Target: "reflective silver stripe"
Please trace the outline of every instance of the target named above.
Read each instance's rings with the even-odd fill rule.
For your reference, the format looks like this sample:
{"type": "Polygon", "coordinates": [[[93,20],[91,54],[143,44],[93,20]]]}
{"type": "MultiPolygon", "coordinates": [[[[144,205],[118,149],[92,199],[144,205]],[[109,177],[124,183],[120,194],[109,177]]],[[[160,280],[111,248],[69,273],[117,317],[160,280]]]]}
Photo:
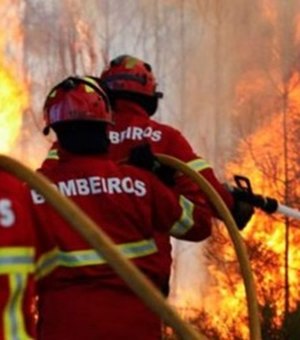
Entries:
{"type": "Polygon", "coordinates": [[[9,282],[10,294],[9,299],[5,307],[4,312],[3,318],[4,322],[4,340],[27,340],[31,339],[26,332],[25,327],[24,315],[22,307],[23,298],[27,282],[27,274],[14,274],[9,276],[9,282]]]}
{"type": "Polygon", "coordinates": [[[59,158],[58,154],[58,150],[56,149],[53,149],[49,150],[47,157],[47,159],[54,159],[58,160],[59,158]]]}
{"type": "MultiPolygon", "coordinates": [[[[36,274],[37,278],[40,278],[45,276],[59,266],[68,267],[78,267],[90,265],[98,265],[106,263],[106,260],[99,254],[94,250],[86,250],[66,252],[61,251],[57,248],[56,248],[42,256],[38,262],[36,274]]],[[[119,245],[116,246],[126,258],[134,258],[143,257],[157,252],[157,248],[154,239],[144,240],[137,242],[128,243],[119,245]]]]}
{"type": "Polygon", "coordinates": [[[210,165],[206,160],[198,158],[200,159],[196,159],[185,164],[194,170],[198,172],[199,172],[205,169],[210,168],[212,167],[210,165]]]}
{"type": "Polygon", "coordinates": [[[0,274],[26,273],[34,272],[34,251],[33,247],[0,247],[0,274]]]}
{"type": "Polygon", "coordinates": [[[194,208],[194,204],[186,198],[185,197],[181,195],[180,198],[179,203],[182,208],[182,213],[180,219],[175,223],[171,229],[170,233],[172,237],[173,236],[178,237],[184,235],[193,227],[194,223],[193,214],[194,208]]]}

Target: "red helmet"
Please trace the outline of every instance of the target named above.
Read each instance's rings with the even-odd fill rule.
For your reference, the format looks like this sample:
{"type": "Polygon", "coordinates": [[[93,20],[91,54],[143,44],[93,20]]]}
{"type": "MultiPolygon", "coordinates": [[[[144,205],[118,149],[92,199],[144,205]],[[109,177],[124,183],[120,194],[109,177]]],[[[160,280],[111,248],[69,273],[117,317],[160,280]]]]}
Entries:
{"type": "Polygon", "coordinates": [[[68,77],[52,89],[47,96],[44,105],[44,118],[45,124],[44,133],[48,134],[50,126],[59,122],[81,120],[87,120],[100,121],[112,124],[113,123],[112,114],[107,96],[96,81],[88,77],[83,78],[75,77],[68,77]]]}
{"type": "Polygon", "coordinates": [[[106,86],[110,91],[129,92],[150,96],[154,96],[159,98],[163,97],[161,92],[156,92],[157,83],[152,72],[151,66],[147,63],[139,59],[132,56],[126,55],[121,55],[111,61],[107,68],[103,72],[100,77],[100,79],[104,86],[106,86]]]}

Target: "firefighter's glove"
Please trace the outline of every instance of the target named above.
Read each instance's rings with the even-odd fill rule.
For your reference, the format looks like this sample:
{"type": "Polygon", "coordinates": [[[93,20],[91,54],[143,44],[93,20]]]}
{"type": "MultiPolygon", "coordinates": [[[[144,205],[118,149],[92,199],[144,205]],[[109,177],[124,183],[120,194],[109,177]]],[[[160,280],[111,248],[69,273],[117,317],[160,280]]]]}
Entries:
{"type": "Polygon", "coordinates": [[[247,224],[250,220],[255,211],[252,205],[246,202],[234,198],[234,204],[233,208],[231,212],[234,219],[239,230],[243,230],[246,226],[247,224]]]}
{"type": "Polygon", "coordinates": [[[175,174],[176,170],[168,166],[161,164],[152,152],[150,144],[142,144],[131,149],[128,160],[128,163],[137,167],[150,171],[156,175],[162,182],[169,186],[175,186],[175,174]]]}

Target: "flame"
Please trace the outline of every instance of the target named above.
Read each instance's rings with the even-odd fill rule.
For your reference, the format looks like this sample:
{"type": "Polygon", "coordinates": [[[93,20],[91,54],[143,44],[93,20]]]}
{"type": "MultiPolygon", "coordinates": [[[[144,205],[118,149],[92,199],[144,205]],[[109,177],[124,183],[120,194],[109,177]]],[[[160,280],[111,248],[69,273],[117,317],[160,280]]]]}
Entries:
{"type": "Polygon", "coordinates": [[[17,82],[19,81],[15,78],[10,70],[11,64],[9,69],[4,63],[0,61],[0,81],[1,85],[0,90],[0,133],[1,137],[0,142],[0,152],[5,153],[9,153],[20,132],[22,124],[22,111],[26,108],[28,104],[28,100],[26,88],[24,84],[17,82]]]}
{"type": "Polygon", "coordinates": [[[28,94],[26,82],[22,79],[21,60],[21,55],[20,51],[22,42],[22,33],[19,14],[17,10],[18,6],[18,2],[12,3],[9,1],[3,0],[1,6],[1,11],[2,19],[0,25],[0,85],[0,146],[0,153],[11,153],[15,143],[20,133],[22,124],[22,113],[28,105],[28,94]]]}

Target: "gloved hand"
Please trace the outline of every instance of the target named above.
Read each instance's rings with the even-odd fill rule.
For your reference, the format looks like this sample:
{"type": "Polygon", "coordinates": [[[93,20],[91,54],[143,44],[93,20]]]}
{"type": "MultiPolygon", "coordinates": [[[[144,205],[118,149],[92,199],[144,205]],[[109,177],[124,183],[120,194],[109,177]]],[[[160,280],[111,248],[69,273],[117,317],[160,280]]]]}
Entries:
{"type": "Polygon", "coordinates": [[[156,175],[162,182],[169,186],[175,186],[175,180],[174,178],[176,170],[168,166],[161,164],[152,152],[150,144],[146,143],[148,144],[143,144],[135,147],[131,150],[129,155],[128,162],[130,164],[146,170],[150,171],[156,175]]]}
{"type": "Polygon", "coordinates": [[[247,224],[250,220],[255,211],[252,205],[246,202],[239,200],[235,197],[234,198],[234,206],[231,212],[234,219],[239,230],[243,230],[246,226],[247,224]]]}

